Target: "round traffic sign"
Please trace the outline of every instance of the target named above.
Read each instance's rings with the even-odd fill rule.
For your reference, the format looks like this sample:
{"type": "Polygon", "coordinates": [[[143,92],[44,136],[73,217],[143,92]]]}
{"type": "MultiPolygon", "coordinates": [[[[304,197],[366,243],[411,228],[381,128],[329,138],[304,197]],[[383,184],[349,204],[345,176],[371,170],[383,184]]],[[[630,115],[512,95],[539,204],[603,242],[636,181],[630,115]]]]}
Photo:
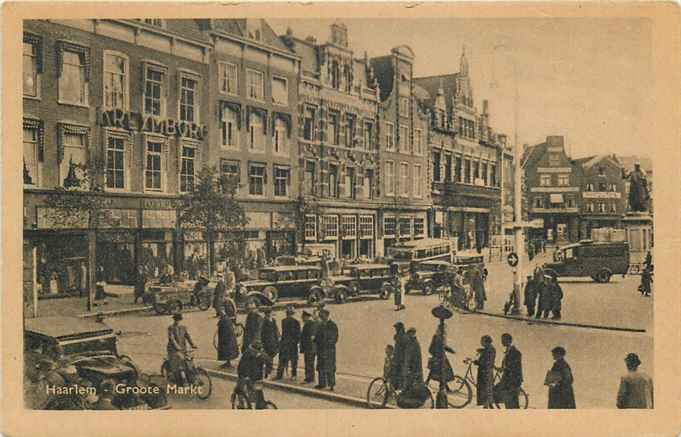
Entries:
{"type": "Polygon", "coordinates": [[[511,252],[507,257],[507,261],[508,263],[511,267],[515,267],[518,263],[518,256],[515,252],[511,252]]]}

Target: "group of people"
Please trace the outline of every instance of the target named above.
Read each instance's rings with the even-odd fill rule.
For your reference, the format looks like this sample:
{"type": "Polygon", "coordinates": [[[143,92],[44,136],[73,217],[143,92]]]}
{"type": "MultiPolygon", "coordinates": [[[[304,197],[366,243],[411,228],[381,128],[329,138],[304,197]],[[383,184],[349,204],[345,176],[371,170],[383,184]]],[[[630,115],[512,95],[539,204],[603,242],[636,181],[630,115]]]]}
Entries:
{"type": "Polygon", "coordinates": [[[552,319],[559,320],[561,319],[563,292],[558,282],[557,275],[554,271],[547,272],[541,267],[537,267],[534,271],[533,275],[528,275],[524,291],[524,304],[527,309],[527,316],[530,317],[534,316],[538,319],[551,317],[552,319]]]}

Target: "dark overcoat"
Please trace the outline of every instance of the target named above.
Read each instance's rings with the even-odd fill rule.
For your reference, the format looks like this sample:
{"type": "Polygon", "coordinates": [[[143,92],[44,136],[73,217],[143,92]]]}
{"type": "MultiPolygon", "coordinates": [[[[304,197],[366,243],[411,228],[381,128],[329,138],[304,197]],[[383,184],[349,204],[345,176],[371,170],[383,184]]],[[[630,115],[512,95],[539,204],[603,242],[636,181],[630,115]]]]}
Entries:
{"type": "Polygon", "coordinates": [[[537,296],[537,284],[534,278],[528,280],[524,290],[524,305],[529,308],[533,308],[536,306],[537,296]]]}
{"type": "Polygon", "coordinates": [[[391,376],[391,384],[396,388],[400,387],[402,376],[402,368],[404,360],[404,356],[407,337],[405,332],[399,332],[394,335],[394,346],[391,376]]]}
{"type": "Polygon", "coordinates": [[[213,298],[213,306],[217,311],[224,303],[226,292],[226,287],[224,281],[219,280],[215,288],[213,298]]]}
{"type": "Polygon", "coordinates": [[[260,314],[256,312],[252,312],[247,315],[245,323],[242,346],[242,353],[244,353],[250,345],[256,342],[262,344],[262,327],[264,319],[260,314]]]}
{"type": "Polygon", "coordinates": [[[496,351],[494,347],[490,345],[488,347],[479,349],[480,356],[474,363],[478,365],[477,376],[477,388],[476,397],[478,405],[485,405],[493,400],[488,398],[492,395],[494,372],[494,366],[496,355],[496,351]]]}
{"type": "Polygon", "coordinates": [[[280,354],[280,360],[297,358],[298,354],[299,354],[298,345],[300,341],[301,331],[300,322],[292,317],[285,317],[282,321],[281,339],[279,352],[280,354]]]}
{"type": "Polygon", "coordinates": [[[540,282],[537,287],[538,291],[539,299],[538,303],[539,307],[538,306],[539,311],[548,310],[554,309],[553,302],[553,296],[550,284],[544,282],[540,282]]]}
{"type": "Polygon", "coordinates": [[[318,330],[319,322],[313,320],[309,320],[304,323],[301,333],[300,340],[300,353],[316,353],[316,346],[315,339],[318,330]]]}
{"type": "Polygon", "coordinates": [[[510,346],[507,352],[506,352],[502,361],[502,365],[503,373],[500,382],[500,386],[505,389],[516,389],[521,387],[523,381],[522,366],[522,353],[514,346],[510,346]]]}
{"type": "Polygon", "coordinates": [[[423,378],[422,357],[420,345],[416,337],[411,337],[407,335],[406,338],[404,350],[404,356],[402,368],[402,383],[401,388],[404,390],[408,390],[415,386],[423,383],[423,378]]]}
{"type": "Polygon", "coordinates": [[[271,357],[276,356],[279,351],[279,341],[280,337],[278,328],[275,320],[271,319],[266,319],[263,321],[262,334],[263,350],[271,357]]]}
{"type": "Polygon", "coordinates": [[[217,359],[221,361],[235,359],[239,354],[237,339],[235,334],[232,320],[227,317],[221,317],[217,324],[218,339],[217,344],[217,359]]]}
{"type": "Polygon", "coordinates": [[[331,320],[321,321],[318,330],[315,341],[317,349],[317,357],[318,355],[317,366],[318,370],[325,372],[334,372],[336,369],[336,345],[339,337],[338,326],[331,320]]]}
{"type": "Polygon", "coordinates": [[[561,286],[557,282],[553,282],[549,285],[551,296],[552,307],[551,309],[555,310],[560,311],[562,306],[563,292],[561,286]]]}
{"type": "Polygon", "coordinates": [[[561,358],[555,361],[550,371],[560,375],[560,378],[558,382],[555,386],[549,386],[548,403],[548,409],[575,409],[576,405],[573,387],[573,377],[570,366],[565,360],[561,358]]]}
{"type": "Polygon", "coordinates": [[[446,345],[443,344],[442,336],[437,334],[433,336],[429,349],[430,357],[428,365],[430,371],[429,374],[429,379],[440,381],[442,377],[443,368],[442,365],[442,361],[444,358],[444,382],[446,383],[453,380],[454,376],[452,367],[448,359],[442,350],[444,346],[445,351],[453,352],[453,350],[446,345]]]}

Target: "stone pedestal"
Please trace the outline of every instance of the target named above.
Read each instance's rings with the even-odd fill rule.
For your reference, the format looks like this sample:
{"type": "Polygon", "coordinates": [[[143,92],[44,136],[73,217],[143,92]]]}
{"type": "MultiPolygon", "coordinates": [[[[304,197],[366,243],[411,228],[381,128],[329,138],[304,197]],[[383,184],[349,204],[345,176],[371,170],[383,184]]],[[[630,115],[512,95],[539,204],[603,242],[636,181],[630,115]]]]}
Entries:
{"type": "Polygon", "coordinates": [[[623,218],[621,222],[622,226],[625,230],[630,252],[630,273],[635,274],[639,274],[643,268],[642,266],[648,251],[652,253],[653,239],[653,217],[647,212],[628,212],[623,218]]]}

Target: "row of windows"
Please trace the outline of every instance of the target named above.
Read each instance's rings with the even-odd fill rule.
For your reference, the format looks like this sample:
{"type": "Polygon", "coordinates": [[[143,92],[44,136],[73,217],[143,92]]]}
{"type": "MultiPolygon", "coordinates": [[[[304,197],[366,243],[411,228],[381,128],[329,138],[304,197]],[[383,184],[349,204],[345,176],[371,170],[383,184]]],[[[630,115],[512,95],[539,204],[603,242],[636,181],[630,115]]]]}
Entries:
{"type": "Polygon", "coordinates": [[[415,236],[425,235],[425,219],[417,217],[413,218],[407,217],[403,217],[385,216],[383,222],[383,232],[385,236],[395,236],[398,230],[400,236],[407,236],[412,235],[412,229],[414,237],[415,236]]]}
{"type": "Polygon", "coordinates": [[[408,198],[411,187],[413,197],[419,198],[422,197],[423,175],[422,170],[422,166],[418,164],[413,165],[413,173],[410,180],[409,164],[404,162],[399,163],[399,172],[396,177],[394,161],[386,161],[385,166],[385,195],[392,196],[396,195],[408,198]]]}
{"type": "Polygon", "coordinates": [[[617,202],[586,202],[584,208],[586,212],[592,212],[607,213],[605,212],[617,213],[617,202]]]}
{"type": "Polygon", "coordinates": [[[316,161],[306,161],[305,168],[303,186],[304,193],[309,195],[334,198],[357,199],[372,199],[375,195],[375,173],[373,169],[365,169],[362,175],[353,167],[347,167],[343,173],[337,164],[329,164],[327,172],[322,172],[318,170],[316,161]]]}
{"type": "MultiPolygon", "coordinates": [[[[533,204],[534,208],[576,208],[576,201],[574,197],[566,197],[563,202],[549,202],[545,197],[535,197],[533,204]]],[[[608,212],[617,213],[617,202],[614,201],[610,202],[602,201],[600,202],[586,202],[583,209],[587,212],[595,212],[604,213],[608,212]]]]}
{"type": "MultiPolygon", "coordinates": [[[[248,189],[249,196],[264,196],[268,194],[268,178],[267,165],[263,163],[249,162],[247,167],[248,189]]],[[[291,170],[289,166],[273,164],[272,169],[272,182],[270,186],[274,197],[287,197],[290,195],[291,177],[291,170]]],[[[221,160],[221,171],[222,175],[241,181],[241,165],[240,161],[226,160],[221,160]]],[[[237,191],[240,193],[241,185],[237,191]]]]}
{"type": "MultiPolygon", "coordinates": [[[[221,144],[223,148],[232,149],[238,149],[240,145],[241,131],[240,124],[241,111],[229,106],[225,106],[222,110],[220,125],[221,144]]],[[[248,150],[252,152],[257,152],[261,153],[265,152],[265,141],[267,133],[267,116],[265,111],[249,111],[246,129],[248,150]]],[[[289,152],[288,147],[291,126],[287,120],[273,114],[274,119],[271,131],[272,145],[272,151],[278,155],[288,155],[289,152]]]]}
{"type": "Polygon", "coordinates": [[[599,184],[589,183],[585,184],[585,192],[592,192],[596,191],[601,192],[618,192],[617,185],[618,184],[602,182],[597,183],[599,184]]]}
{"type": "Polygon", "coordinates": [[[493,187],[497,186],[498,181],[496,164],[483,161],[476,161],[458,156],[453,156],[450,154],[445,154],[444,161],[444,173],[442,170],[442,154],[439,152],[433,152],[432,157],[433,169],[433,181],[438,182],[443,181],[443,176],[445,182],[454,181],[458,183],[473,184],[479,184],[485,186],[493,187]]]}
{"type": "MultiPolygon", "coordinates": [[[[219,89],[221,93],[231,95],[239,95],[239,67],[236,63],[222,62],[218,62],[218,79],[219,89]]],[[[247,68],[245,71],[246,83],[246,96],[250,99],[262,102],[265,102],[265,76],[263,72],[256,70],[247,68]]],[[[288,105],[288,81],[285,77],[273,75],[271,82],[271,96],[273,104],[282,105],[288,105]]]]}
{"type": "MultiPolygon", "coordinates": [[[[338,111],[329,111],[325,121],[326,123],[326,142],[335,145],[342,145],[349,148],[362,147],[368,150],[374,149],[375,145],[375,125],[374,121],[365,119],[360,121],[354,114],[345,114],[343,117],[338,111]],[[341,141],[341,133],[343,133],[344,141],[341,141]]],[[[304,139],[310,141],[322,140],[316,125],[319,117],[317,109],[311,106],[306,106],[304,111],[303,126],[302,134],[304,139]]]]}
{"type": "MultiPolygon", "coordinates": [[[[385,122],[385,140],[386,150],[395,151],[397,146],[397,151],[401,153],[412,153],[410,145],[409,127],[406,125],[399,125],[399,136],[397,144],[395,140],[395,127],[393,123],[385,122]]],[[[414,129],[413,146],[413,153],[420,156],[423,152],[423,147],[425,140],[422,129],[414,129]]]]}
{"type": "MultiPolygon", "coordinates": [[[[557,186],[570,186],[570,174],[558,174],[556,176],[557,186]]],[[[553,183],[553,175],[549,174],[541,174],[540,177],[540,186],[546,187],[550,186],[554,186],[553,183]]]]}

